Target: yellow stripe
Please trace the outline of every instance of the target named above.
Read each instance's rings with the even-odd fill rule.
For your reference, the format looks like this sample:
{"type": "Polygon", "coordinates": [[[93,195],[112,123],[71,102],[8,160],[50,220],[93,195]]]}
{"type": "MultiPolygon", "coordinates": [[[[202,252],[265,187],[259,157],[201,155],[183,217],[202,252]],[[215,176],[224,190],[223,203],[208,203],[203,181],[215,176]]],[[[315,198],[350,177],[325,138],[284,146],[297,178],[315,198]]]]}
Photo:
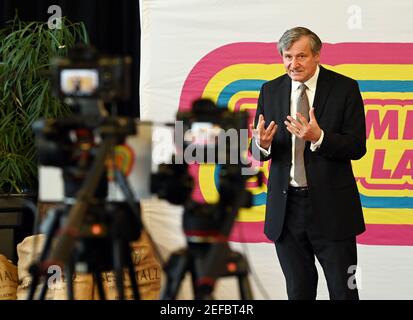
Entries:
{"type": "Polygon", "coordinates": [[[413,65],[403,64],[344,64],[340,65],[332,66],[326,65],[322,65],[326,68],[337,72],[358,80],[413,80],[413,65]]]}
{"type": "Polygon", "coordinates": [[[413,99],[413,92],[402,92],[404,93],[396,92],[361,92],[362,98],[365,99],[395,99],[408,100],[413,99]]]}
{"type": "Polygon", "coordinates": [[[413,209],[393,209],[371,208],[363,208],[364,217],[366,223],[371,224],[404,224],[413,225],[413,209]]]}
{"type": "Polygon", "coordinates": [[[260,205],[262,206],[255,206],[252,208],[244,209],[244,208],[240,210],[237,219],[237,221],[246,222],[257,222],[264,221],[265,215],[265,205],[260,205]]]}
{"type": "Polygon", "coordinates": [[[233,82],[243,79],[269,80],[281,75],[285,72],[284,66],[281,64],[236,64],[227,67],[221,70],[210,79],[204,90],[202,97],[211,99],[216,102],[220,93],[221,93],[224,87],[233,82]]]}
{"type": "Polygon", "coordinates": [[[199,184],[201,192],[204,198],[207,203],[216,203],[219,199],[219,195],[214,183],[214,178],[215,164],[200,164],[199,169],[199,184]]]}
{"type": "MultiPolygon", "coordinates": [[[[209,98],[216,102],[224,87],[230,83],[242,79],[271,80],[285,73],[284,65],[280,64],[236,64],[227,67],[221,70],[211,78],[204,90],[203,95],[204,98],[209,98]]],[[[358,80],[413,80],[413,65],[389,64],[345,64],[333,66],[327,65],[322,65],[329,69],[338,72],[358,80]]],[[[375,98],[399,98],[408,99],[413,98],[413,93],[397,93],[397,97],[394,93],[373,93],[375,98]]],[[[364,93],[363,98],[371,98],[370,96],[365,97],[366,93],[364,93]]]]}
{"type": "MultiPolygon", "coordinates": [[[[230,111],[234,111],[235,106],[236,102],[243,98],[257,98],[258,100],[259,92],[257,91],[242,91],[235,93],[230,99],[228,103],[228,108],[230,111]]],[[[244,105],[240,106],[243,107],[240,109],[245,109],[245,107],[244,105]]],[[[256,104],[255,107],[253,108],[256,108],[256,104]]],[[[244,110],[239,110],[242,111],[244,110]]]]}

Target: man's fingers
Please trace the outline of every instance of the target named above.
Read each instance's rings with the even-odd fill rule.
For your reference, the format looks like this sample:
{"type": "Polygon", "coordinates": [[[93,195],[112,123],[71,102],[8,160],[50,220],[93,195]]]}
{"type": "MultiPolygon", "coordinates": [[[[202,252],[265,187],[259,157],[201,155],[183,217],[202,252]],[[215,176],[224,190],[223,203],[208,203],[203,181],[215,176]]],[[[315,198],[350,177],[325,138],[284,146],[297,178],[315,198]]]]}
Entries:
{"type": "Polygon", "coordinates": [[[311,109],[310,107],[309,113],[309,117],[310,121],[312,121],[316,120],[315,116],[314,111],[315,110],[313,106],[311,109]]]}
{"type": "Polygon", "coordinates": [[[257,128],[258,131],[262,131],[263,127],[264,129],[265,122],[264,118],[262,114],[260,114],[258,119],[257,128]]]}
{"type": "Polygon", "coordinates": [[[297,135],[297,132],[295,128],[289,125],[287,125],[286,128],[291,134],[296,135],[297,135]]]}
{"type": "Polygon", "coordinates": [[[278,126],[274,123],[276,122],[272,122],[265,131],[264,137],[268,138],[273,136],[274,135],[276,131],[278,126]]]}
{"type": "Polygon", "coordinates": [[[285,124],[288,131],[296,136],[299,136],[300,129],[302,128],[300,124],[300,128],[299,128],[291,123],[287,121],[284,121],[284,125],[285,124]]]}
{"type": "Polygon", "coordinates": [[[308,125],[308,121],[307,120],[301,113],[297,112],[297,114],[296,114],[298,119],[301,123],[302,125],[306,126],[308,125]]]}
{"type": "Polygon", "coordinates": [[[274,123],[274,125],[270,133],[270,135],[272,138],[275,134],[277,130],[278,126],[274,123]]]}
{"type": "MultiPolygon", "coordinates": [[[[287,116],[287,119],[290,121],[289,124],[296,128],[300,129],[302,128],[302,124],[298,121],[292,117],[291,116],[287,116]]],[[[287,124],[286,122],[289,122],[287,121],[283,122],[287,124]]]]}
{"type": "Polygon", "coordinates": [[[268,127],[267,127],[265,131],[267,132],[271,132],[269,131],[273,130],[273,129],[275,125],[275,123],[276,122],[272,121],[271,122],[268,127]]]}

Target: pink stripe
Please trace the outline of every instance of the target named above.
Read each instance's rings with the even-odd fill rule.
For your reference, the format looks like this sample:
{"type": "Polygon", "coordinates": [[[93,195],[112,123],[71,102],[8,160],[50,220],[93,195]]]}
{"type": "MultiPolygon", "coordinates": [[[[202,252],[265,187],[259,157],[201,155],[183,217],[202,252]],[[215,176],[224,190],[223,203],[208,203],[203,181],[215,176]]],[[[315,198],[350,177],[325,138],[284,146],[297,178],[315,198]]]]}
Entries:
{"type": "Polygon", "coordinates": [[[271,241],[267,239],[264,233],[264,222],[237,222],[235,223],[230,236],[230,241],[245,243],[259,243],[261,242],[270,243],[271,241]]]}
{"type": "MultiPolygon", "coordinates": [[[[366,231],[361,235],[357,236],[357,243],[368,245],[383,245],[406,246],[413,246],[413,225],[402,225],[368,224],[366,227],[366,231]]],[[[271,241],[267,239],[263,232],[264,228],[264,222],[236,222],[232,230],[230,241],[252,243],[271,243],[271,241]]]]}
{"type": "Polygon", "coordinates": [[[366,181],[366,178],[362,177],[357,177],[356,180],[358,180],[364,188],[371,190],[413,190],[413,184],[411,184],[407,182],[398,184],[394,183],[394,184],[389,183],[385,184],[373,184],[366,181]]]}
{"type": "Polygon", "coordinates": [[[203,91],[210,80],[217,72],[230,65],[246,63],[255,63],[266,64],[281,63],[281,59],[277,53],[275,43],[250,42],[243,43],[234,43],[222,46],[212,51],[202,58],[192,69],[185,82],[182,91],[178,110],[183,111],[189,109],[193,100],[202,96],[203,91]]]}
{"type": "MultiPolygon", "coordinates": [[[[257,98],[240,98],[236,103],[234,109],[236,112],[240,110],[242,105],[245,104],[257,104],[257,98]]],[[[250,111],[252,109],[247,109],[247,111],[250,111]]],[[[255,110],[253,110],[253,111],[255,115],[255,110]]]]}
{"type": "Polygon", "coordinates": [[[192,195],[192,199],[200,203],[205,203],[205,200],[201,192],[200,186],[199,183],[199,169],[200,165],[198,164],[192,164],[188,166],[188,172],[192,177],[194,180],[194,185],[192,195]]]}
{"type": "Polygon", "coordinates": [[[382,245],[413,246],[413,225],[396,225],[374,224],[367,225],[367,231],[361,235],[357,237],[357,243],[361,244],[372,245],[382,245]]]}
{"type": "Polygon", "coordinates": [[[321,54],[321,63],[332,65],[343,64],[413,64],[413,43],[361,43],[345,43],[331,44],[327,43],[323,44],[323,48],[321,54]]]}
{"type": "Polygon", "coordinates": [[[399,105],[403,107],[404,107],[408,105],[413,105],[413,100],[392,99],[391,99],[364,99],[364,104],[367,105],[379,105],[383,106],[388,105],[399,105]]]}
{"type": "MultiPolygon", "coordinates": [[[[276,50],[276,43],[248,42],[242,43],[234,43],[222,46],[212,51],[205,56],[193,67],[184,84],[181,95],[179,106],[180,111],[189,109],[193,100],[202,96],[203,91],[210,80],[217,72],[230,65],[246,63],[271,64],[282,64],[281,58],[276,50]]],[[[330,65],[345,64],[413,64],[413,43],[342,43],[334,44],[324,43],[321,56],[322,63],[330,65]]]]}

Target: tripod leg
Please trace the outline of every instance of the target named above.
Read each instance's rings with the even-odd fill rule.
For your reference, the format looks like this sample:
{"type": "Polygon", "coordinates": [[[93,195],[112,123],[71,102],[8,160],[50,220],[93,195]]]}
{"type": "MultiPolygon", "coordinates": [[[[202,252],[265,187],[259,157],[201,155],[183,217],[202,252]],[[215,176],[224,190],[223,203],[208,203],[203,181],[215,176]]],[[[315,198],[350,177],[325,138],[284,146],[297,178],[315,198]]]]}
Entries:
{"type": "Polygon", "coordinates": [[[138,287],[138,282],[135,271],[132,259],[132,253],[129,244],[125,244],[125,257],[128,269],[129,277],[131,284],[132,289],[134,298],[136,300],[140,300],[140,295],[138,287]]]}
{"type": "Polygon", "coordinates": [[[184,249],[172,254],[165,266],[165,270],[167,278],[165,289],[161,295],[161,300],[171,300],[176,299],[177,294],[181,283],[188,268],[189,259],[187,250],[184,249]]]}
{"type": "Polygon", "coordinates": [[[67,282],[67,299],[70,300],[74,300],[74,290],[73,279],[74,271],[73,264],[71,263],[65,266],[65,274],[67,282]]]}
{"type": "Polygon", "coordinates": [[[253,298],[253,297],[249,281],[247,275],[239,275],[238,277],[238,281],[240,293],[240,296],[241,300],[252,300],[253,298]]]}
{"type": "Polygon", "coordinates": [[[102,277],[99,271],[96,270],[93,274],[95,282],[96,282],[97,287],[100,300],[106,300],[106,298],[104,290],[102,281],[102,277]]]}
{"type": "MultiPolygon", "coordinates": [[[[28,296],[26,300],[33,300],[35,293],[37,287],[40,282],[42,264],[46,259],[49,253],[51,247],[52,241],[53,236],[58,227],[60,220],[64,213],[64,209],[58,209],[53,212],[49,212],[49,216],[47,218],[47,222],[45,227],[46,239],[40,254],[39,261],[36,263],[34,263],[30,266],[29,271],[32,276],[32,283],[30,287],[28,296]]],[[[47,275],[45,284],[46,288],[41,291],[42,292],[45,290],[43,297],[45,296],[47,289],[47,281],[49,277],[47,275]]]]}
{"type": "Polygon", "coordinates": [[[48,289],[49,283],[49,281],[50,275],[47,275],[46,279],[45,277],[45,281],[41,289],[39,297],[39,300],[45,300],[46,294],[48,289]]]}
{"type": "Polygon", "coordinates": [[[124,280],[123,263],[122,264],[123,258],[121,242],[119,239],[114,239],[113,242],[113,254],[114,270],[119,300],[125,300],[124,284],[124,280]]]}
{"type": "Polygon", "coordinates": [[[194,297],[195,300],[214,300],[212,295],[215,285],[215,278],[209,277],[201,277],[202,272],[205,265],[205,258],[204,254],[200,255],[199,254],[194,257],[192,257],[192,261],[190,263],[192,281],[194,297]]]}
{"type": "Polygon", "coordinates": [[[32,281],[30,286],[29,291],[27,298],[27,300],[33,300],[34,298],[35,292],[38,285],[40,281],[40,275],[38,274],[33,274],[32,281]]]}

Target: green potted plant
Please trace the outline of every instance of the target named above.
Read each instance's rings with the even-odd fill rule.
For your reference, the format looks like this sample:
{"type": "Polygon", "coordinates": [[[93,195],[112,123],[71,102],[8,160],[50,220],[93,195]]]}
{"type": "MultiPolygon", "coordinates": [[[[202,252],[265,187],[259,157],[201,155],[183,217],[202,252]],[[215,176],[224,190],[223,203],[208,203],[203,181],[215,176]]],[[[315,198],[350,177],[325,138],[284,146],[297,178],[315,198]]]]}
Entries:
{"type": "Polygon", "coordinates": [[[51,91],[51,79],[47,75],[50,67],[52,57],[65,56],[69,48],[73,47],[76,42],[88,42],[87,33],[82,23],[73,23],[62,17],[61,28],[49,29],[47,22],[23,22],[17,16],[0,30],[0,193],[11,193],[34,192],[37,187],[37,157],[32,126],[35,121],[41,118],[56,118],[65,115],[70,111],[61,101],[54,97],[51,91]]]}

